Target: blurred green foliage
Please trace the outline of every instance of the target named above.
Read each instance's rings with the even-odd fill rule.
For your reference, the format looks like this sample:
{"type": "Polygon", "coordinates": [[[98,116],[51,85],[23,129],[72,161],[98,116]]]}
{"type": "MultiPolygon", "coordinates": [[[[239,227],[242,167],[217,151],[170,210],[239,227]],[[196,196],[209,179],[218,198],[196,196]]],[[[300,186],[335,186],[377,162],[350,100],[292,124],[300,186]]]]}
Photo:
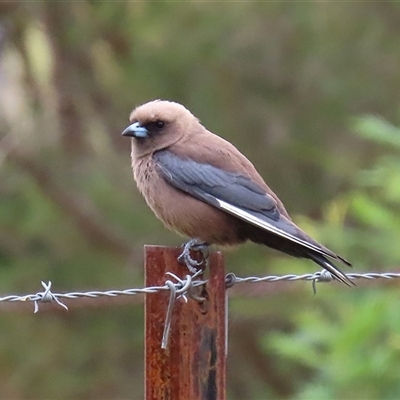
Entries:
{"type": "MultiPolygon", "coordinates": [[[[298,328],[288,334],[276,333],[264,337],[264,348],[269,352],[275,352],[290,363],[295,362],[316,372],[309,382],[299,384],[299,390],[294,398],[303,399],[361,398],[366,399],[397,399],[400,392],[400,385],[397,372],[400,362],[400,317],[398,311],[398,289],[394,283],[389,286],[360,288],[337,299],[337,292],[323,299],[324,305],[312,310],[302,310],[293,317],[293,322],[298,328]]],[[[352,190],[342,196],[346,197],[347,215],[359,223],[359,227],[353,228],[348,236],[352,239],[353,245],[358,245],[364,257],[358,257],[363,264],[374,269],[384,271],[386,266],[398,264],[398,258],[400,199],[399,184],[400,129],[381,118],[366,116],[354,119],[353,130],[362,137],[387,148],[388,152],[380,154],[369,169],[363,170],[355,176],[355,184],[352,190]]]]}
{"type": "MultiPolygon", "coordinates": [[[[143,244],[179,244],[183,239],[166,231],[137,194],[130,169],[129,142],[120,136],[132,108],[157,97],[183,102],[211,130],[230,140],[249,157],[284,203],[293,217],[308,233],[353,262],[355,272],[397,270],[400,257],[400,186],[399,72],[400,58],[399,3],[373,3],[181,2],[49,2],[2,2],[0,11],[0,294],[39,292],[41,280],[52,280],[54,291],[97,290],[143,286],[143,244]]],[[[307,283],[265,284],[261,292],[248,284],[245,294],[231,297],[229,330],[228,391],[230,399],[295,398],[300,399],[399,398],[399,324],[396,282],[381,281],[361,282],[352,291],[337,284],[318,284],[316,297],[307,283]]],[[[55,308],[32,316],[30,305],[0,304],[0,399],[143,399],[143,305],[118,299],[99,303],[71,302],[69,312],[55,308]]],[[[252,244],[226,252],[227,269],[241,276],[312,272],[317,269],[312,263],[287,257],[252,244]]]]}

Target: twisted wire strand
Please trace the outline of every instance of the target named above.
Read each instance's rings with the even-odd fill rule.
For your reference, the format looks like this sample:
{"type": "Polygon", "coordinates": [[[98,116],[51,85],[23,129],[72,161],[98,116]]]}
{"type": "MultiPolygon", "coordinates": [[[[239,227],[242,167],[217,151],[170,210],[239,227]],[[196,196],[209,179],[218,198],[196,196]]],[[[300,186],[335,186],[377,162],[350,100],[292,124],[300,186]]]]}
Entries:
{"type": "MultiPolygon", "coordinates": [[[[270,275],[262,277],[246,277],[244,278],[236,277],[236,283],[252,283],[269,282],[292,281],[296,281],[303,280],[307,281],[328,282],[336,279],[327,271],[325,270],[323,271],[310,274],[297,275],[293,274],[282,275],[280,276],[270,275]]],[[[377,273],[372,272],[368,273],[346,273],[346,276],[351,279],[366,279],[370,280],[383,278],[384,279],[393,279],[400,278],[400,273],[387,272],[385,273],[377,273]]]]}
{"type": "MultiPolygon", "coordinates": [[[[21,295],[11,295],[0,297],[0,302],[34,302],[34,313],[38,312],[40,302],[54,302],[67,310],[67,306],[61,301],[64,299],[70,299],[91,298],[108,297],[127,296],[143,294],[148,294],[166,291],[173,291],[178,297],[182,297],[186,300],[186,295],[190,296],[193,288],[207,283],[207,281],[199,280],[192,280],[198,277],[188,275],[182,279],[172,274],[169,274],[171,278],[175,280],[175,284],[169,278],[163,286],[155,286],[140,288],[132,288],[121,290],[91,291],[81,292],[77,291],[66,293],[53,293],[51,290],[52,282],[41,282],[44,289],[44,291],[33,294],[21,295]]],[[[315,273],[299,275],[292,274],[282,275],[269,275],[262,277],[236,277],[233,273],[229,273],[226,277],[226,287],[229,288],[236,284],[249,283],[273,283],[285,281],[291,282],[296,281],[312,281],[314,291],[316,282],[329,282],[336,279],[326,270],[315,273]]],[[[370,272],[366,273],[353,273],[345,274],[351,279],[365,279],[369,280],[380,279],[395,279],[400,278],[400,273],[389,272],[379,273],[370,272]]]]}

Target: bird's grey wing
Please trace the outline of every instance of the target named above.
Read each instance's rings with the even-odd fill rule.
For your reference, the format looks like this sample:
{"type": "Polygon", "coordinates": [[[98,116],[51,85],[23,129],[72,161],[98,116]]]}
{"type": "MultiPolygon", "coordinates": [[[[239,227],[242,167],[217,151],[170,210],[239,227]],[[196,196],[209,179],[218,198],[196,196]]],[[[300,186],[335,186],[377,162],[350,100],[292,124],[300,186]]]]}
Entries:
{"type": "Polygon", "coordinates": [[[157,170],[166,181],[173,186],[205,202],[255,226],[268,231],[292,242],[324,255],[335,258],[334,253],[330,254],[316,245],[299,237],[299,231],[297,227],[280,213],[275,200],[264,189],[247,177],[241,174],[226,171],[211,165],[180,157],[168,150],[162,150],[153,155],[157,170]]]}

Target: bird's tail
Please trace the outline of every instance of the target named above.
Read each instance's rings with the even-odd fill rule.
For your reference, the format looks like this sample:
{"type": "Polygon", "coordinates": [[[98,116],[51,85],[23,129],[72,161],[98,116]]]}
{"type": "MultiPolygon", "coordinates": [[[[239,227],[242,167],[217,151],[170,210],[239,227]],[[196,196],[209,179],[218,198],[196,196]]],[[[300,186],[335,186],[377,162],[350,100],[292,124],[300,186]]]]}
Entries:
{"type": "MultiPolygon", "coordinates": [[[[336,279],[350,287],[356,284],[348,278],[344,273],[323,255],[315,252],[309,251],[306,256],[311,259],[323,268],[330,272],[336,279]]],[[[350,265],[351,264],[340,258],[346,264],[350,265]]]]}

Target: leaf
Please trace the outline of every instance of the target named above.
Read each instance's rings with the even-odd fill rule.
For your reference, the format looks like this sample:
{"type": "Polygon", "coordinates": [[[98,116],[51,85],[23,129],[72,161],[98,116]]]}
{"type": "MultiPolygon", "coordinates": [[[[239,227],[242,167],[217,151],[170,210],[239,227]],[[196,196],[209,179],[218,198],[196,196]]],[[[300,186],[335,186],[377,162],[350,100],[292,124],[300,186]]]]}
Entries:
{"type": "Polygon", "coordinates": [[[363,137],[382,144],[387,145],[394,146],[400,150],[400,129],[382,118],[374,116],[364,116],[357,118],[355,118],[352,125],[356,133],[363,137]]]}

